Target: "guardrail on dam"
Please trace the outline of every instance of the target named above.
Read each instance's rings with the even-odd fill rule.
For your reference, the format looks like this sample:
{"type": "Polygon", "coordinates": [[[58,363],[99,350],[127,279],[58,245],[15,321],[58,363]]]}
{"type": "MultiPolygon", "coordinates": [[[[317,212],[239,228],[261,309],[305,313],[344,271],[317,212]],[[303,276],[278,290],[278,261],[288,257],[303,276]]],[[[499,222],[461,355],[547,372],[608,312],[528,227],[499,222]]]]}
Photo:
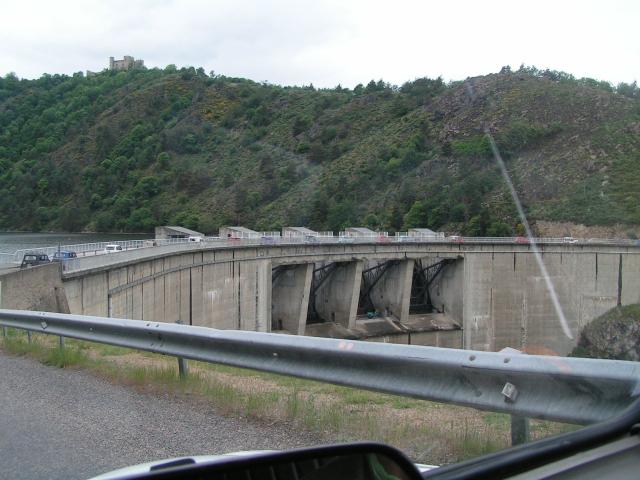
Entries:
{"type": "Polygon", "coordinates": [[[640,249],[630,245],[573,244],[552,243],[539,245],[544,263],[550,275],[574,338],[564,336],[539,269],[528,244],[466,240],[462,243],[444,241],[383,243],[374,241],[347,243],[211,245],[207,243],[169,245],[75,259],[61,273],[57,264],[9,273],[0,278],[2,307],[168,322],[218,328],[350,338],[495,351],[508,346],[533,353],[567,354],[572,348],[582,326],[614,306],[640,302],[640,249]]]}

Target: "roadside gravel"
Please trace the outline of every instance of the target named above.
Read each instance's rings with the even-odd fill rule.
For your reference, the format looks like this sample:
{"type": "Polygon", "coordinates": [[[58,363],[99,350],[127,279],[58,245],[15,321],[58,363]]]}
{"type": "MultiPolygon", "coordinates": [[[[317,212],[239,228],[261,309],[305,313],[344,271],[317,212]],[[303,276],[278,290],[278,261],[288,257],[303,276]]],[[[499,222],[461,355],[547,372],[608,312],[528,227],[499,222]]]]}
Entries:
{"type": "Polygon", "coordinates": [[[207,405],[186,399],[140,393],[130,388],[112,384],[83,371],[45,366],[32,359],[11,356],[0,351],[0,455],[1,459],[0,477],[15,479],[85,479],[107,471],[143,462],[184,455],[210,455],[245,450],[286,449],[323,443],[320,438],[307,432],[301,432],[285,424],[265,425],[246,418],[223,416],[207,405]]]}

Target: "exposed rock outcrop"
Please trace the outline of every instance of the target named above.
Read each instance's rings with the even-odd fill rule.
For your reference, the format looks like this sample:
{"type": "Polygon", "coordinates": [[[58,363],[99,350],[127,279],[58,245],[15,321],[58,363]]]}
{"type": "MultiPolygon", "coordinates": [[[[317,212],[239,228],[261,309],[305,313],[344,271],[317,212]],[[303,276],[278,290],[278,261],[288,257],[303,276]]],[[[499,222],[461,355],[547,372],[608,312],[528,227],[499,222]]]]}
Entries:
{"type": "Polygon", "coordinates": [[[572,351],[571,356],[594,358],[600,358],[635,361],[640,361],[640,304],[633,304],[612,309],[594,320],[582,330],[577,347],[572,351]]]}

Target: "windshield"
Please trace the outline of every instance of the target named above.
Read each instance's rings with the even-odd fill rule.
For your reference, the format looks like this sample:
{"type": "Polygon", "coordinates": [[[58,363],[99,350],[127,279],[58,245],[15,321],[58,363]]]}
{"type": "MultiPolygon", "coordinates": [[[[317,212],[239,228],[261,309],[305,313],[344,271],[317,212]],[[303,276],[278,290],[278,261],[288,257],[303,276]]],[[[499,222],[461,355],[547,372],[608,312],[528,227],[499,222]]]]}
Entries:
{"type": "Polygon", "coordinates": [[[6,7],[0,54],[0,309],[77,315],[78,322],[103,319],[81,334],[44,313],[27,325],[0,311],[0,389],[4,411],[0,423],[0,453],[12,478],[86,478],[130,465],[174,457],[289,448],[342,441],[373,440],[395,445],[417,463],[442,466],[575,429],[614,416],[637,397],[640,351],[640,92],[637,85],[636,3],[626,1],[550,3],[462,2],[457,7],[408,1],[393,6],[376,2],[190,2],[32,2],[6,7]],[[171,336],[175,324],[243,334],[222,339],[171,336]],[[177,348],[191,348],[189,360],[176,361],[177,348]],[[115,318],[145,321],[129,330],[115,318]],[[273,334],[273,345],[249,333],[273,334]],[[142,341],[134,328],[147,329],[142,341]]]}

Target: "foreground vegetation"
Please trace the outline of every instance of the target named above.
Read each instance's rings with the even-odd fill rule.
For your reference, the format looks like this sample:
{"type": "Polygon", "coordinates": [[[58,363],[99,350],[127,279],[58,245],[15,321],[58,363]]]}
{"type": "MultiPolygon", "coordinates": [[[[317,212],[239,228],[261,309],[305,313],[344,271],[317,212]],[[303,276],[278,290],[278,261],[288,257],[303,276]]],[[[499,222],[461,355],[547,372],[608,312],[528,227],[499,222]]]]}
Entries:
{"type": "MultiPolygon", "coordinates": [[[[122,383],[147,393],[180,396],[198,404],[210,405],[223,413],[243,416],[261,422],[287,422],[295,429],[302,428],[315,432],[327,441],[372,440],[390,443],[405,451],[416,461],[435,464],[454,462],[505,448],[509,445],[510,420],[507,415],[476,411],[471,409],[376,393],[270,374],[190,361],[188,379],[179,379],[175,359],[154,354],[66,339],[65,349],[58,348],[57,338],[34,333],[32,342],[28,344],[25,332],[9,330],[8,335],[0,340],[0,350],[10,354],[31,356],[46,364],[62,368],[81,368],[113,382],[122,383]]],[[[562,432],[576,427],[532,420],[532,437],[537,438],[562,432]]]]}
{"type": "Polygon", "coordinates": [[[528,67],[446,84],[440,79],[421,78],[396,88],[379,80],[350,89],[341,88],[285,87],[209,74],[200,69],[169,67],[162,69],[104,72],[92,77],[47,75],[35,80],[20,80],[11,74],[0,79],[0,229],[34,230],[149,231],[157,224],[181,224],[210,234],[225,224],[242,224],[263,230],[289,225],[306,225],[319,230],[336,230],[356,224],[392,231],[418,226],[457,231],[467,235],[510,235],[521,231],[515,211],[485,137],[485,127],[493,132],[531,218],[603,225],[614,223],[640,224],[640,100],[636,84],[613,87],[607,83],[528,67]]]}

